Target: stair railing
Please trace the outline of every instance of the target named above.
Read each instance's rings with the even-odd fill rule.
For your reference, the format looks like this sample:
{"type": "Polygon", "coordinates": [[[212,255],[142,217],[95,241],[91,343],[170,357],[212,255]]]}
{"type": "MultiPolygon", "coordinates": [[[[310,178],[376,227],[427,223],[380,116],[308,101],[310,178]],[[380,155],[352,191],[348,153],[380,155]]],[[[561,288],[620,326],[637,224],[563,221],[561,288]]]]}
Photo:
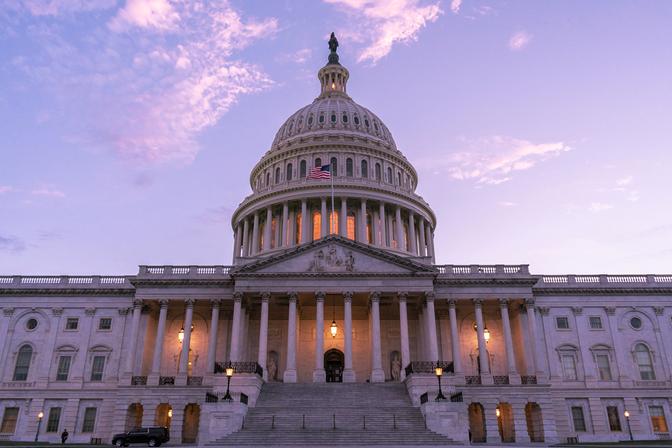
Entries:
{"type": "Polygon", "coordinates": [[[271,429],[275,429],[275,415],[272,415],[272,420],[271,429]]]}
{"type": "Polygon", "coordinates": [[[302,429],[305,429],[305,414],[303,414],[302,417],[302,429]]]}
{"type": "Polygon", "coordinates": [[[366,430],[366,415],[363,415],[363,429],[366,430]]]}

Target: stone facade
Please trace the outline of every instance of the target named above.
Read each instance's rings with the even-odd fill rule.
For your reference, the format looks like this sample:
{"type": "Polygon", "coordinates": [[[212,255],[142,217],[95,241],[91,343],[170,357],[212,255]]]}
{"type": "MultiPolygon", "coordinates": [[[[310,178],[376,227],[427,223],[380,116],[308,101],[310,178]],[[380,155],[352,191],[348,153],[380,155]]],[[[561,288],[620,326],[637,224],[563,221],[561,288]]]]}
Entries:
{"type": "Polygon", "coordinates": [[[404,381],[412,404],[420,408],[430,429],[458,440],[484,441],[553,442],[577,436],[580,441],[636,439],[669,438],[672,415],[672,275],[533,275],[526,265],[436,265],[433,241],[436,218],[429,205],[416,194],[417,175],[380,119],[346,95],[347,68],[332,62],[319,71],[321,96],[288,119],[250,177],[252,191],[233,215],[234,254],[231,266],[141,266],[136,276],[0,276],[0,439],[27,441],[35,439],[56,441],[67,427],[71,441],[110,440],[112,434],[141,425],[169,425],[174,442],[207,442],[239,429],[248,407],[253,407],[265,383],[358,382],[404,381]],[[330,164],[333,180],[306,180],[311,166],[330,164]],[[436,402],[438,384],[432,370],[438,361],[443,366],[442,387],[449,400],[436,402]],[[230,363],[235,369],[229,388],[223,370],[230,363]],[[234,402],[228,406],[219,404],[228,389],[234,402]]]}

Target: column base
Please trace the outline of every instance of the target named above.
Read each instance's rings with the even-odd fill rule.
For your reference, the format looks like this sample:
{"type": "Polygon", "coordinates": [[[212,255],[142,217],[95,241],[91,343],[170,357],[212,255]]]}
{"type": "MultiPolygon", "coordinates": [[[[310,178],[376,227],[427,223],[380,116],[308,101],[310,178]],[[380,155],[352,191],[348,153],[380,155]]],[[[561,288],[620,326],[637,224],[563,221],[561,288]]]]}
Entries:
{"type": "Polygon", "coordinates": [[[378,383],[385,382],[385,375],[383,370],[381,369],[375,369],[371,371],[370,382],[373,383],[378,383]]]}
{"type": "Polygon", "coordinates": [[[342,377],[344,383],[352,383],[356,382],[356,378],[354,370],[350,369],[344,369],[342,377]]]}
{"type": "Polygon", "coordinates": [[[521,383],[521,376],[517,373],[510,373],[508,374],[509,380],[509,384],[514,385],[520,385],[521,383]]]}
{"type": "Polygon", "coordinates": [[[158,386],[159,384],[159,374],[151,373],[150,373],[147,378],[147,386],[158,386]]]}
{"type": "Polygon", "coordinates": [[[290,370],[285,370],[283,376],[283,382],[286,383],[296,383],[297,381],[297,371],[294,369],[290,370]]]}
{"type": "Polygon", "coordinates": [[[317,369],[313,371],[313,382],[316,383],[325,383],[326,381],[326,373],[324,369],[317,369]]]}
{"type": "Polygon", "coordinates": [[[494,384],[494,380],[491,374],[482,374],[480,375],[481,379],[481,384],[484,385],[492,385],[494,384]]]}
{"type": "Polygon", "coordinates": [[[175,385],[178,386],[186,386],[187,384],[187,375],[183,373],[179,374],[175,377],[175,385]]]}

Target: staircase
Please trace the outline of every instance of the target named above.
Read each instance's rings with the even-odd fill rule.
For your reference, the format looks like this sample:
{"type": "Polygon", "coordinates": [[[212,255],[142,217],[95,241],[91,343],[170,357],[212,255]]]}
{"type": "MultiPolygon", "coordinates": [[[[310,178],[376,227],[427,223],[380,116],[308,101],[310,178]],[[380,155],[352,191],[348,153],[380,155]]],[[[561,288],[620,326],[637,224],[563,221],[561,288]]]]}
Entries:
{"type": "Polygon", "coordinates": [[[427,430],[420,410],[412,406],[404,385],[399,383],[378,384],[356,383],[296,384],[267,383],[263,387],[255,407],[248,410],[243,429],[211,444],[219,446],[267,446],[271,445],[304,446],[336,445],[387,446],[394,445],[437,446],[453,443],[450,439],[427,430]]]}

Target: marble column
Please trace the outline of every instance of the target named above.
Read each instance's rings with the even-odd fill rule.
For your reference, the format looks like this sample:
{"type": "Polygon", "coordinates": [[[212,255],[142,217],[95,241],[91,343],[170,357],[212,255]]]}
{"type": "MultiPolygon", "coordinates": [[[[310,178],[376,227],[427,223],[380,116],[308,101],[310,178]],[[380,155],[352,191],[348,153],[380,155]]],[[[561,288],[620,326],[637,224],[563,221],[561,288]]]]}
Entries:
{"type": "Polygon", "coordinates": [[[353,369],[352,352],[352,301],[353,293],[348,291],[343,293],[344,303],[344,361],[343,382],[351,383],[356,381],[355,373],[353,369]]]}
{"type": "Polygon", "coordinates": [[[250,249],[250,255],[256,255],[259,251],[259,211],[255,211],[253,218],[253,225],[252,240],[250,249]]]}
{"type": "Polygon", "coordinates": [[[425,228],[424,219],[421,215],[418,218],[418,226],[419,242],[420,246],[418,251],[420,256],[422,257],[426,256],[426,249],[425,232],[425,228]]]}
{"type": "Polygon", "coordinates": [[[235,292],[234,295],[232,325],[230,347],[230,361],[235,362],[240,361],[240,340],[242,313],[242,302],[243,294],[240,292],[235,292]]]}
{"type": "Polygon", "coordinates": [[[387,239],[386,234],[386,217],[385,206],[382,201],[379,205],[380,232],[380,246],[385,248],[387,239]]]}
{"type": "Polygon", "coordinates": [[[243,243],[242,252],[242,257],[246,257],[250,255],[249,232],[249,220],[246,216],[243,221],[243,238],[242,245],[243,243]]]}
{"type": "Polygon", "coordinates": [[[206,364],[206,374],[213,374],[214,372],[216,358],[217,339],[219,316],[221,300],[215,299],[211,301],[212,306],[211,315],[211,321],[208,345],[208,348],[206,364]]]}
{"type": "Polygon", "coordinates": [[[329,218],[328,214],[326,198],[322,196],[321,201],[321,239],[327,236],[329,232],[329,218]]]}
{"type": "Polygon", "coordinates": [[[370,383],[385,382],[385,375],[382,368],[381,335],[380,310],[379,308],[380,296],[380,292],[373,292],[370,296],[372,328],[372,370],[370,378],[370,383]]]}
{"type": "Polygon", "coordinates": [[[193,321],[193,312],[194,300],[188,298],[185,302],[186,310],[185,309],[184,329],[184,334],[179,365],[178,376],[185,377],[185,385],[186,383],[186,378],[188,374],[188,367],[190,346],[191,328],[193,321]]]}
{"type": "Polygon", "coordinates": [[[505,343],[505,348],[507,360],[507,371],[509,378],[511,384],[520,384],[520,377],[517,371],[510,323],[508,307],[509,303],[509,299],[501,299],[499,300],[505,343]]]}
{"type": "Polygon", "coordinates": [[[236,258],[240,257],[242,233],[242,229],[240,223],[238,223],[235,228],[235,233],[233,251],[233,258],[234,262],[236,258]]]}
{"type": "Polygon", "coordinates": [[[156,342],[155,344],[150,375],[151,381],[148,381],[148,384],[153,385],[158,384],[161,368],[161,361],[165,336],[166,323],[167,319],[168,300],[163,299],[159,301],[160,308],[159,311],[159,318],[157,328],[156,342]]]}
{"type": "Polygon", "coordinates": [[[297,238],[296,213],[293,207],[289,212],[289,224],[288,222],[289,231],[287,237],[287,242],[286,247],[294,247],[296,243],[297,238]]]}
{"type": "Polygon", "coordinates": [[[347,198],[343,197],[341,199],[341,205],[339,225],[340,229],[340,235],[345,238],[347,238],[347,198]]]}
{"type": "Polygon", "coordinates": [[[535,308],[535,303],[534,299],[526,299],[525,302],[527,315],[529,338],[530,336],[529,342],[532,354],[532,364],[535,368],[535,373],[538,377],[544,375],[543,364],[543,360],[540,358],[537,343],[537,330],[535,308]]]}
{"type": "Polygon", "coordinates": [[[377,246],[380,246],[380,239],[379,218],[378,211],[372,208],[371,217],[371,228],[372,238],[370,244],[377,246]]]}
{"type": "Polygon", "coordinates": [[[261,296],[261,310],[259,334],[258,349],[258,364],[263,368],[263,380],[269,381],[267,369],[267,355],[268,333],[268,319],[269,307],[270,293],[264,292],[261,296]]]}
{"type": "Polygon", "coordinates": [[[433,239],[434,237],[432,229],[430,224],[428,222],[427,229],[427,239],[426,237],[428,248],[429,256],[431,256],[432,262],[433,263],[435,263],[435,258],[434,243],[433,239]]]}
{"type": "Polygon", "coordinates": [[[360,203],[360,217],[359,234],[358,241],[366,244],[368,242],[367,233],[367,215],[366,200],[361,198],[360,203]]]}
{"type": "Polygon", "coordinates": [[[389,239],[389,243],[388,247],[390,248],[394,248],[395,247],[395,243],[394,238],[395,238],[394,227],[394,217],[392,213],[391,213],[387,215],[387,234],[389,239]]]}
{"type": "Polygon", "coordinates": [[[289,220],[289,206],[288,202],[284,202],[282,210],[282,221],[278,227],[281,231],[281,238],[278,243],[278,247],[288,247],[289,233],[288,229],[289,225],[288,218],[289,220]]]}
{"type": "Polygon", "coordinates": [[[296,356],[297,323],[297,305],[298,293],[294,292],[289,292],[288,313],[287,351],[286,368],[283,377],[283,383],[297,383],[296,356]]]}
{"type": "Polygon", "coordinates": [[[400,320],[400,334],[401,356],[401,371],[400,373],[402,381],[406,376],[405,371],[406,367],[410,364],[410,353],[409,334],[408,325],[407,302],[407,292],[398,292],[400,320]]]}
{"type": "Polygon", "coordinates": [[[315,293],[316,305],[316,331],[315,354],[315,369],[313,373],[313,382],[317,382],[321,383],[326,382],[326,373],[324,369],[324,307],[325,293],[320,291],[315,293]]]}
{"type": "Polygon", "coordinates": [[[449,300],[449,313],[451,337],[451,347],[453,363],[455,374],[463,375],[461,352],[460,348],[459,333],[456,314],[456,300],[449,300]]]}
{"type": "Polygon", "coordinates": [[[429,340],[429,355],[431,361],[439,361],[438,345],[437,341],[436,324],[434,301],[434,292],[426,292],[425,295],[426,311],[425,316],[427,324],[427,329],[426,333],[429,340]]]}
{"type": "Polygon", "coordinates": [[[266,209],[266,217],[264,226],[263,245],[263,250],[268,252],[271,248],[272,236],[272,209],[269,205],[266,209]]]}
{"type": "Polygon", "coordinates": [[[138,337],[143,300],[134,300],[133,304],[132,321],[131,325],[130,342],[127,355],[126,364],[126,370],[129,375],[134,375],[135,367],[135,361],[137,353],[138,337]]]}
{"type": "Polygon", "coordinates": [[[482,311],[482,299],[474,299],[475,313],[477,328],[478,346],[480,367],[481,373],[480,373],[483,384],[492,384],[492,376],[491,378],[489,363],[487,347],[484,334],[484,321],[482,311]]]}
{"type": "Polygon", "coordinates": [[[415,224],[414,213],[411,211],[409,211],[408,220],[409,245],[409,249],[412,254],[417,255],[416,237],[415,228],[415,224]]]}
{"type": "Polygon", "coordinates": [[[406,251],[406,248],[404,244],[404,233],[403,224],[401,218],[401,209],[398,205],[395,210],[395,223],[396,229],[397,249],[401,251],[406,251]]]}
{"type": "Polygon", "coordinates": [[[309,237],[307,229],[308,229],[308,224],[310,220],[308,216],[307,203],[307,199],[302,199],[301,204],[301,245],[309,241],[309,237]]]}

